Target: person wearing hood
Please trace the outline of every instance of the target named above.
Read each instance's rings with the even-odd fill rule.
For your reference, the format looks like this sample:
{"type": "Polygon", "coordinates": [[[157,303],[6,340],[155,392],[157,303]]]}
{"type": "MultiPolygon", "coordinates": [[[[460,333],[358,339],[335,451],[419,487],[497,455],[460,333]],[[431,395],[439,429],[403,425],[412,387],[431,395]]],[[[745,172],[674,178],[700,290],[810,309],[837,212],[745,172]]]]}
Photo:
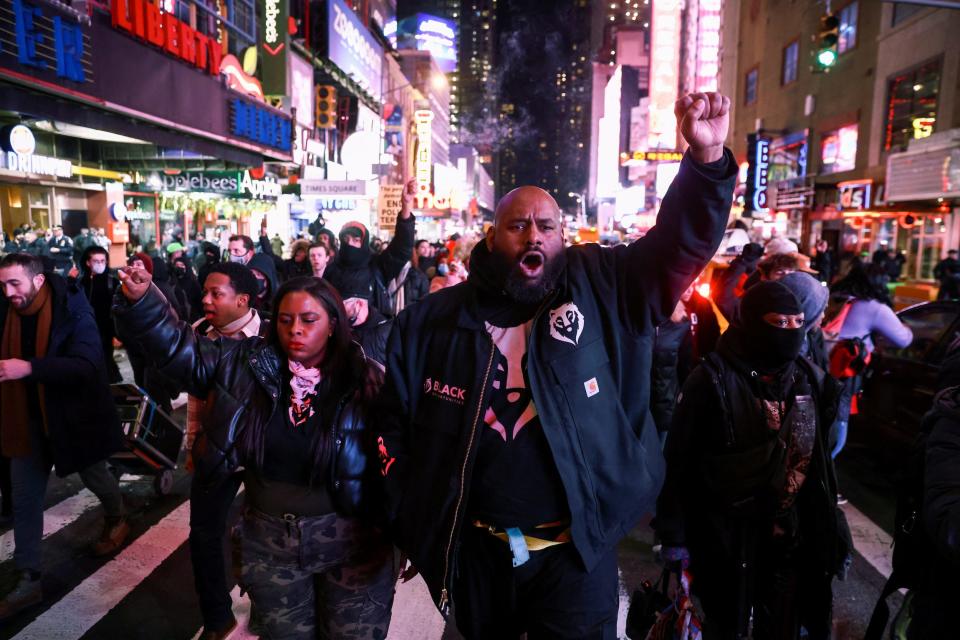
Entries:
{"type": "Polygon", "coordinates": [[[111,310],[113,297],[118,283],[116,276],[109,269],[109,256],[106,250],[96,245],[88,245],[80,259],[80,276],[77,282],[93,310],[100,337],[108,378],[111,384],[121,382],[122,377],[114,357],[114,347],[113,342],[116,332],[111,310]]]}
{"type": "Polygon", "coordinates": [[[440,612],[453,614],[460,633],[467,638],[611,638],[616,636],[618,604],[617,543],[653,508],[663,477],[661,446],[648,407],[651,348],[655,329],[672,313],[680,296],[718,250],[729,214],[738,166],[731,152],[722,147],[729,127],[729,99],[717,94],[692,94],[676,102],[677,121],[689,147],[649,234],[631,244],[607,249],[591,243],[567,247],[562,211],[550,193],[534,186],[519,187],[501,198],[486,237],[472,249],[467,282],[429,295],[398,315],[388,343],[385,381],[377,423],[389,526],[395,542],[423,578],[440,612]]]}
{"type": "Polygon", "coordinates": [[[312,275],[312,270],[308,255],[310,244],[307,240],[299,239],[292,243],[291,248],[291,257],[283,262],[283,272],[285,281],[296,277],[308,276],[312,275]]]}
{"type": "Polygon", "coordinates": [[[191,322],[198,321],[203,315],[203,291],[191,265],[190,259],[183,254],[172,259],[171,264],[173,286],[180,296],[184,298],[190,311],[189,318],[184,318],[191,322]]]}
{"type": "Polygon", "coordinates": [[[271,301],[279,286],[279,281],[274,261],[272,257],[263,253],[259,253],[254,255],[246,265],[250,268],[259,283],[260,291],[256,298],[251,305],[267,319],[271,318],[271,301]]]}
{"type": "MultiPolygon", "coordinates": [[[[372,303],[381,313],[393,318],[395,305],[388,291],[388,284],[400,275],[413,253],[415,237],[415,219],[411,216],[397,220],[395,233],[386,250],[375,254],[371,249],[369,232],[365,225],[355,221],[346,223],[339,233],[340,249],[333,262],[327,269],[327,276],[332,284],[339,290],[345,279],[363,277],[374,284],[372,303]]],[[[410,180],[404,190],[411,193],[416,186],[416,180],[410,180]]]]}
{"type": "Polygon", "coordinates": [[[821,369],[827,371],[829,366],[823,332],[821,326],[829,299],[829,289],[816,278],[805,272],[795,272],[784,276],[780,281],[789,288],[797,298],[803,310],[805,338],[800,354],[821,369]]]}
{"type": "Polygon", "coordinates": [[[341,295],[351,327],[353,339],[360,344],[366,357],[384,366],[387,341],[392,327],[392,321],[383,315],[377,308],[370,304],[373,293],[373,283],[365,279],[361,271],[354,271],[346,274],[341,280],[341,295]]]}
{"type": "Polygon", "coordinates": [[[657,503],[655,528],[663,543],[662,556],[668,563],[690,568],[693,593],[703,603],[705,638],[745,638],[752,620],[754,638],[796,640],[804,627],[812,640],[831,638],[832,578],[843,574],[851,548],[849,533],[837,504],[836,478],[828,443],[829,429],[835,415],[839,391],[837,383],[799,355],[806,336],[804,309],[787,284],[763,281],[747,291],[741,301],[739,319],[720,339],[718,347],[689,377],[681,393],[665,446],[666,480],[657,503]]]}
{"type": "Polygon", "coordinates": [[[200,246],[201,250],[197,257],[195,265],[197,269],[198,281],[201,283],[205,282],[206,277],[213,266],[221,261],[221,252],[220,247],[215,242],[203,241],[200,246]]]}
{"type": "MultiPolygon", "coordinates": [[[[136,385],[145,391],[149,397],[168,413],[172,413],[172,399],[176,394],[172,393],[174,384],[159,372],[157,368],[148,362],[146,355],[141,345],[137,343],[123,342],[132,368],[136,385]]],[[[180,314],[175,293],[166,278],[166,271],[160,260],[154,261],[150,256],[143,252],[138,252],[129,257],[127,263],[128,267],[145,270],[152,276],[157,273],[157,266],[160,265],[160,273],[163,279],[156,279],[154,283],[180,318],[187,317],[180,314]]]]}

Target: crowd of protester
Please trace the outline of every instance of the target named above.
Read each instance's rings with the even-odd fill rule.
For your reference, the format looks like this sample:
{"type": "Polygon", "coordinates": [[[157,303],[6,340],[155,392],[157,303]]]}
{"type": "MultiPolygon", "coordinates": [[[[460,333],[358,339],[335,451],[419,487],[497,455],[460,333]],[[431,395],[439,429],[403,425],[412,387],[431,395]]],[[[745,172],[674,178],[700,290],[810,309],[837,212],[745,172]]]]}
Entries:
{"type": "MultiPolygon", "coordinates": [[[[186,468],[192,473],[189,547],[206,640],[225,638],[236,628],[222,547],[229,538],[236,552],[240,587],[252,597],[255,629],[265,637],[387,637],[396,577],[421,574],[437,606],[470,638],[609,638],[617,631],[617,542],[649,512],[666,567],[682,572],[702,607],[705,638],[831,638],[834,580],[846,576],[853,546],[842,510],[836,466],[877,334],[902,347],[913,334],[891,309],[887,286],[904,266],[897,253],[840,257],[822,240],[807,257],[787,239],[748,245],[708,283],[698,280],[720,243],[729,213],[738,164],[723,146],[729,100],[696,93],[677,102],[678,123],[690,146],[651,232],[627,246],[568,245],[558,204],[538,187],[520,187],[499,201],[493,224],[479,242],[455,235],[442,245],[416,239],[412,182],[406,185],[393,239],[380,241],[360,222],[347,223],[335,235],[318,220],[305,238],[232,235],[212,241],[171,237],[158,251],[133,251],[122,269],[112,270],[98,230],[70,241],[56,228],[42,242],[32,230],[17,234],[0,261],[0,383],[3,507],[13,518],[19,581],[0,603],[0,620],[42,600],[40,549],[43,495],[51,466],[61,475],[76,472],[102,502],[107,521],[93,551],[104,556],[120,549],[130,532],[118,484],[103,462],[122,439],[106,386],[120,378],[112,352],[118,342],[128,353],[136,382],[163,408],[187,391],[186,468]],[[243,486],[243,515],[230,533],[230,506],[243,486]]],[[[938,543],[955,553],[955,474],[935,459],[941,491],[930,499],[938,543]]],[[[942,395],[933,445],[948,449],[956,439],[954,406],[942,395]]],[[[944,281],[960,274],[955,255],[937,267],[944,281]]]]}

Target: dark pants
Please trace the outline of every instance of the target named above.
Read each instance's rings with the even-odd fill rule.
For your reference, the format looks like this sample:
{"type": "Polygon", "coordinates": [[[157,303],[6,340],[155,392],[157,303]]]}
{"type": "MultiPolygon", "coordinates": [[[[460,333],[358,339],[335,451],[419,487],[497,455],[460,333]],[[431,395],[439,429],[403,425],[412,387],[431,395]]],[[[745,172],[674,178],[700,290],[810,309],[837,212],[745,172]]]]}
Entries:
{"type": "Polygon", "coordinates": [[[811,640],[828,640],[831,636],[832,602],[831,576],[815,569],[817,561],[797,550],[787,551],[768,535],[760,535],[754,528],[742,533],[747,537],[741,539],[742,558],[716,553],[702,562],[697,562],[697,556],[704,552],[695,553],[691,567],[693,593],[700,599],[704,615],[704,640],[738,640],[749,637],[745,633],[752,619],[752,639],[757,640],[797,640],[802,626],[811,640]],[[746,559],[747,573],[740,572],[741,558],[746,559]]]}
{"type": "Polygon", "coordinates": [[[110,335],[103,335],[102,333],[101,338],[102,349],[107,372],[110,383],[114,384],[122,382],[122,376],[118,366],[114,358],[114,352],[113,337],[110,335]]]}
{"type": "Polygon", "coordinates": [[[348,640],[379,640],[386,637],[391,615],[395,581],[393,548],[382,535],[355,519],[332,514],[284,520],[246,508],[240,529],[241,585],[249,593],[263,637],[273,640],[327,639],[348,640]]]}
{"type": "Polygon", "coordinates": [[[0,516],[8,516],[12,514],[12,490],[10,464],[10,459],[0,455],[0,516]]]}
{"type": "MultiPolygon", "coordinates": [[[[31,453],[27,456],[11,458],[11,474],[13,494],[14,534],[14,563],[19,570],[41,571],[41,555],[40,550],[43,528],[44,499],[50,472],[53,464],[44,438],[38,425],[32,425],[31,430],[31,453]]],[[[82,482],[103,504],[105,516],[109,518],[118,518],[124,515],[123,501],[118,481],[108,470],[104,460],[90,466],[79,473],[82,482]]]]}
{"type": "Polygon", "coordinates": [[[242,480],[242,474],[235,474],[218,486],[211,489],[203,489],[195,476],[191,485],[190,502],[190,524],[189,543],[195,584],[205,628],[214,631],[222,629],[232,620],[232,601],[227,581],[224,544],[226,538],[227,522],[230,509],[242,480]]]}
{"type": "Polygon", "coordinates": [[[610,549],[591,572],[586,572],[578,555],[570,542],[530,553],[530,560],[514,569],[508,544],[483,530],[467,525],[462,533],[452,587],[453,609],[458,629],[468,639],[516,639],[526,632],[528,640],[569,638],[607,640],[616,638],[619,599],[616,550],[610,549]]]}

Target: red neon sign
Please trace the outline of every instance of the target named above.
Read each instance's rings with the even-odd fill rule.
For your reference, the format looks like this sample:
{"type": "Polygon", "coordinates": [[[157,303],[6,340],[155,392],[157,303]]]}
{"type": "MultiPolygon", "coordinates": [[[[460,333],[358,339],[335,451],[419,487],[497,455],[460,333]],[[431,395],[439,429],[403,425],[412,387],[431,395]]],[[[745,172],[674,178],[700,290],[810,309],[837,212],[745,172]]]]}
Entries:
{"type": "Polygon", "coordinates": [[[111,7],[112,27],[125,31],[143,41],[153,45],[214,76],[219,75],[222,55],[221,45],[216,40],[196,31],[170,13],[162,12],[158,4],[147,0],[112,0],[111,7]]]}

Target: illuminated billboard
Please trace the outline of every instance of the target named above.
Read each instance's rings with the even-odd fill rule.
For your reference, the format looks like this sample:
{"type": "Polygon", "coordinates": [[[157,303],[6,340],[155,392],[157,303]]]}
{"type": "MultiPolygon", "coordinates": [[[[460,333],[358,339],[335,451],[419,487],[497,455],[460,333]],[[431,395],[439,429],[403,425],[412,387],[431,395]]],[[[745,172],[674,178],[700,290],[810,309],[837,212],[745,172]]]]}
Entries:
{"type": "Polygon", "coordinates": [[[378,101],[381,96],[383,49],[356,15],[342,0],[328,0],[328,58],[378,101]]]}
{"type": "Polygon", "coordinates": [[[658,0],[652,4],[652,32],[650,74],[650,108],[648,138],[648,148],[652,150],[659,149],[677,149],[676,119],[674,113],[674,105],[678,97],[680,61],[681,25],[681,0],[658,0]]]}
{"type": "Polygon", "coordinates": [[[456,22],[427,14],[419,13],[401,20],[397,28],[397,40],[400,48],[421,50],[430,52],[441,70],[445,73],[449,73],[455,70],[457,65],[457,37],[456,22]]]}

